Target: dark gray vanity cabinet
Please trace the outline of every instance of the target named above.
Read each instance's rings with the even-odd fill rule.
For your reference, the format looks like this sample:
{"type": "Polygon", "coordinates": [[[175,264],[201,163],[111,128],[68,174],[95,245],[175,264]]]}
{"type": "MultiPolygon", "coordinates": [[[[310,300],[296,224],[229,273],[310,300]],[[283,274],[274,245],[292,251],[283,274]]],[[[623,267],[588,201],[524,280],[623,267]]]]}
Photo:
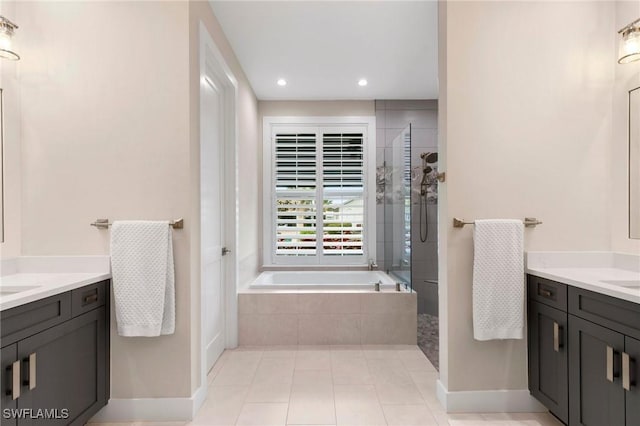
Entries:
{"type": "Polygon", "coordinates": [[[629,361],[628,367],[630,371],[630,389],[625,391],[626,419],[626,425],[640,425],[640,390],[638,387],[640,384],[640,374],[639,370],[640,366],[640,340],[635,339],[627,336],[625,339],[625,352],[629,355],[628,363],[629,361]]]}
{"type": "Polygon", "coordinates": [[[572,386],[570,392],[570,413],[571,425],[589,426],[594,425],[625,426],[625,397],[620,378],[620,355],[624,349],[624,335],[574,316],[570,314],[570,336],[569,345],[571,349],[569,361],[570,367],[570,382],[572,386]]]}
{"type": "MultiPolygon", "coordinates": [[[[19,370],[16,369],[17,364],[13,364],[17,361],[17,344],[13,344],[3,347],[1,350],[1,355],[0,376],[2,377],[1,384],[1,394],[0,398],[2,410],[11,410],[17,408],[17,403],[14,399],[14,394],[20,386],[14,386],[14,380],[20,380],[19,370]]],[[[2,426],[15,426],[17,423],[15,419],[5,419],[4,416],[0,416],[2,426]]]]}
{"type": "Polygon", "coordinates": [[[528,275],[528,322],[529,386],[531,393],[564,423],[573,426],[640,426],[640,392],[637,387],[640,382],[640,305],[597,293],[528,275]]]}
{"type": "Polygon", "coordinates": [[[109,392],[109,281],[104,281],[2,312],[2,344],[11,344],[2,347],[3,409],[6,408],[5,402],[18,409],[30,409],[34,413],[57,408],[57,418],[23,418],[16,420],[2,417],[1,425],[49,425],[53,426],[82,425],[107,403],[109,392]],[[12,368],[17,361],[19,365],[19,395],[13,393],[14,388],[12,368]]]}
{"type": "Polygon", "coordinates": [[[566,287],[537,277],[529,277],[528,320],[528,341],[529,387],[532,395],[540,401],[557,417],[564,422],[568,424],[568,361],[567,344],[568,316],[566,312],[566,287]],[[564,310],[558,309],[564,306],[564,310]]]}

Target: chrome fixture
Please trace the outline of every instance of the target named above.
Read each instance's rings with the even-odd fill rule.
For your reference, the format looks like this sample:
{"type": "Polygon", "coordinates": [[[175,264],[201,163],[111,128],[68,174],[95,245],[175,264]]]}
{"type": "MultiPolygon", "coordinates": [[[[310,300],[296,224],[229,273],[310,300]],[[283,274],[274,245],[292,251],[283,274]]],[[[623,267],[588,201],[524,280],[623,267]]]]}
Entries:
{"type": "MultiPolygon", "coordinates": [[[[109,222],[109,219],[96,219],[97,220],[89,225],[94,226],[99,229],[109,229],[107,228],[113,224],[109,222]]],[[[173,220],[169,222],[169,226],[170,226],[175,229],[183,229],[184,227],[184,221],[182,218],[178,218],[180,219],[173,220]]]]}
{"type": "MultiPolygon", "coordinates": [[[[456,228],[461,228],[465,226],[466,225],[470,225],[475,224],[475,221],[464,221],[463,219],[457,218],[453,218],[453,226],[456,228]]],[[[544,222],[540,221],[535,218],[528,217],[523,220],[524,225],[527,227],[534,227],[543,223],[544,222]]]]}
{"type": "Polygon", "coordinates": [[[379,282],[374,283],[374,289],[376,292],[380,292],[381,285],[381,281],[377,281],[379,282]]]}
{"type": "Polygon", "coordinates": [[[0,58],[12,60],[19,60],[20,56],[12,50],[12,39],[14,32],[18,27],[18,26],[10,21],[6,18],[0,15],[0,58]]]}
{"type": "Polygon", "coordinates": [[[436,169],[438,167],[432,165],[438,162],[438,152],[426,152],[421,154],[423,175],[420,185],[420,196],[419,205],[420,209],[419,214],[420,236],[421,242],[426,242],[428,237],[429,228],[428,201],[428,187],[435,184],[440,179],[436,169]]]}
{"type": "Polygon", "coordinates": [[[400,292],[401,290],[401,284],[400,282],[396,282],[395,287],[396,285],[396,292],[400,292]]]}
{"type": "Polygon", "coordinates": [[[368,268],[369,271],[377,270],[378,266],[373,259],[369,259],[368,268]]]}
{"type": "Polygon", "coordinates": [[[617,32],[622,35],[619,47],[619,56],[618,63],[624,64],[640,60],[640,17],[617,32]]]}

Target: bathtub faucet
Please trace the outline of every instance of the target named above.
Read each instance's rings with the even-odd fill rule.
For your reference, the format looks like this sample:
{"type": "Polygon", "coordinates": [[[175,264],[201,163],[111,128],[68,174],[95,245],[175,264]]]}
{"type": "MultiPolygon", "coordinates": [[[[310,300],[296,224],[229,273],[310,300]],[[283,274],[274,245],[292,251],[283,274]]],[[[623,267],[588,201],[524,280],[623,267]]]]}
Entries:
{"type": "Polygon", "coordinates": [[[373,259],[369,259],[368,268],[368,270],[373,271],[371,270],[375,270],[379,267],[378,266],[373,259]]]}

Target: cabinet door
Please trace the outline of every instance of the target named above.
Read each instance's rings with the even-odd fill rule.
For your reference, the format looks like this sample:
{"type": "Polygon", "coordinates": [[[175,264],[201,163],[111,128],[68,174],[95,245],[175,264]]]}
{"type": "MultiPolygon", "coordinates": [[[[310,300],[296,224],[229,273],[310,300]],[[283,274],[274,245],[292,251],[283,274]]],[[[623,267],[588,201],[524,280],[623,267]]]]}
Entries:
{"type": "Polygon", "coordinates": [[[621,355],[624,349],[624,335],[574,316],[569,315],[569,368],[570,400],[570,426],[625,426],[625,397],[621,379],[621,355]]]}
{"type": "Polygon", "coordinates": [[[5,347],[0,350],[1,360],[0,371],[1,393],[0,399],[2,411],[0,419],[0,426],[16,426],[16,420],[10,416],[5,419],[6,412],[5,410],[17,409],[17,400],[14,400],[12,395],[14,387],[13,380],[13,373],[14,363],[17,359],[17,345],[13,344],[5,347]]]}
{"type": "MultiPolygon", "coordinates": [[[[22,359],[25,372],[35,372],[34,377],[26,373],[24,391],[19,401],[19,407],[28,407],[34,410],[45,409],[68,409],[68,418],[21,420],[19,425],[45,425],[49,426],[82,425],[101,407],[106,403],[105,386],[106,345],[105,312],[103,307],[89,312],[28,338],[18,342],[18,356],[22,359]],[[28,383],[35,378],[35,387],[31,390],[28,383]]],[[[60,417],[64,417],[64,413],[59,411],[60,417]]]]}
{"type": "Polygon", "coordinates": [[[567,345],[567,313],[561,311],[531,300],[529,307],[528,318],[529,370],[529,388],[532,395],[544,405],[563,422],[568,423],[568,371],[567,364],[568,360],[567,345]]]}
{"type": "Polygon", "coordinates": [[[628,370],[628,390],[625,390],[626,406],[626,423],[628,426],[635,425],[640,425],[640,390],[638,387],[640,383],[640,341],[625,336],[625,352],[628,356],[628,360],[623,359],[623,379],[628,370]]]}

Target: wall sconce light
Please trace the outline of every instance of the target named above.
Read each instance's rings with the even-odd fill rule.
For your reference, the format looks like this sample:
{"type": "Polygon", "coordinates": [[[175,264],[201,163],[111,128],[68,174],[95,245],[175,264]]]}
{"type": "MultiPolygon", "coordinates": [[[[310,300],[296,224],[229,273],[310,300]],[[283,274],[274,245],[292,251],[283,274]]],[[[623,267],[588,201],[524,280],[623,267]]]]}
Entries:
{"type": "Polygon", "coordinates": [[[619,47],[619,56],[618,63],[624,64],[640,60],[640,24],[640,18],[621,29],[618,33],[623,35],[619,47]]]}
{"type": "Polygon", "coordinates": [[[20,56],[12,50],[12,42],[11,40],[15,30],[19,27],[4,17],[0,15],[0,58],[12,60],[19,60],[20,56]]]}

